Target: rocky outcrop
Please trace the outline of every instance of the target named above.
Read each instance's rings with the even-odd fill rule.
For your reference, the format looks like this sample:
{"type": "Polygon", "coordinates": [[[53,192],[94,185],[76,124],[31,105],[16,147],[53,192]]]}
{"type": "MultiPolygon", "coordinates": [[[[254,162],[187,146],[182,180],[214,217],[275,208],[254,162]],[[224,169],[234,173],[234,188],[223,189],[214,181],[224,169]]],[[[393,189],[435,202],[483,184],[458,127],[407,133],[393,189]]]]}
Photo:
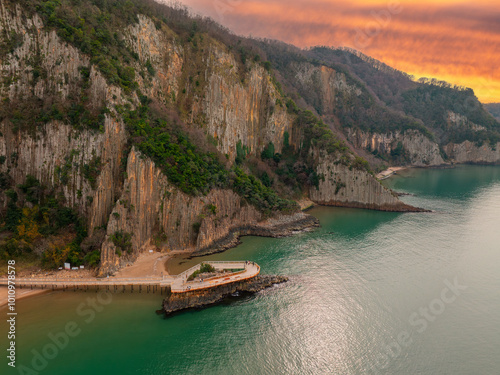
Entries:
{"type": "MultiPolygon", "coordinates": [[[[106,224],[117,194],[120,189],[119,167],[126,140],[126,134],[122,121],[111,113],[106,115],[100,130],[79,129],[57,120],[51,120],[44,124],[37,123],[34,118],[40,114],[19,113],[20,116],[32,116],[28,120],[29,129],[21,128],[8,120],[0,121],[0,155],[5,157],[5,162],[0,167],[0,172],[8,173],[15,185],[23,183],[27,175],[31,174],[47,187],[57,187],[61,190],[67,205],[76,209],[87,221],[90,234],[97,227],[106,224]],[[84,167],[94,165],[97,176],[91,183],[84,173],[84,167]]],[[[49,108],[55,103],[64,103],[81,95],[82,83],[81,67],[89,69],[88,86],[89,108],[101,108],[105,103],[110,106],[121,103],[121,90],[108,84],[99,72],[91,66],[89,58],[74,47],[62,42],[54,30],[46,30],[39,15],[27,17],[19,5],[8,7],[5,1],[0,0],[0,35],[21,35],[21,40],[13,51],[0,57],[0,75],[5,78],[0,88],[3,105],[35,102],[49,108]]],[[[29,106],[23,111],[30,111],[34,109],[29,106]]]]}
{"type": "Polygon", "coordinates": [[[299,85],[299,89],[306,93],[315,93],[316,98],[309,98],[308,102],[312,102],[314,106],[321,114],[328,115],[333,114],[338,103],[338,96],[346,98],[354,96],[358,96],[362,93],[360,88],[356,86],[348,84],[344,73],[338,72],[331,68],[324,66],[317,66],[307,63],[300,64],[292,64],[291,68],[294,72],[295,77],[299,85]]]}
{"type": "Polygon", "coordinates": [[[358,129],[349,129],[347,133],[349,141],[356,147],[372,151],[378,151],[379,154],[384,154],[388,155],[400,145],[403,147],[402,151],[405,152],[409,162],[413,166],[423,167],[426,166],[438,166],[445,163],[440,153],[439,146],[417,130],[407,130],[403,133],[399,132],[393,132],[386,134],[364,132],[358,129]]]}
{"type": "Polygon", "coordinates": [[[184,51],[181,45],[176,42],[176,34],[164,25],[159,30],[151,19],[142,15],[138,15],[138,23],[131,26],[126,30],[125,35],[126,41],[130,47],[138,56],[138,60],[135,66],[135,70],[143,74],[136,74],[136,79],[143,94],[160,101],[166,104],[174,102],[179,93],[179,89],[184,61],[184,51]]]}
{"type": "Polygon", "coordinates": [[[248,224],[242,223],[229,231],[228,235],[207,245],[206,247],[195,250],[191,256],[202,256],[224,251],[240,244],[240,237],[249,235],[254,236],[278,238],[290,236],[303,231],[307,231],[320,226],[319,220],[310,215],[301,212],[289,215],[281,215],[253,224],[248,224]]]}
{"type": "Polygon", "coordinates": [[[114,197],[117,181],[116,171],[119,164],[124,142],[122,124],[109,117],[105,121],[105,133],[95,132],[80,132],[65,124],[55,121],[47,124],[43,131],[34,136],[18,132],[13,134],[10,124],[4,122],[0,124],[0,130],[3,135],[0,139],[0,155],[8,156],[5,162],[0,168],[2,172],[9,173],[15,184],[23,184],[28,173],[35,177],[45,186],[60,186],[66,202],[70,206],[78,210],[81,215],[89,219],[89,228],[95,228],[106,223],[114,201],[114,197]],[[91,183],[86,177],[83,171],[84,167],[94,163],[100,163],[96,169],[101,171],[95,183],[91,183]]]}
{"type": "Polygon", "coordinates": [[[20,6],[10,7],[2,0],[0,4],[0,35],[16,35],[20,40],[13,52],[0,56],[0,73],[4,79],[0,88],[0,92],[3,99],[7,97],[12,101],[16,99],[24,99],[33,95],[40,98],[55,94],[63,99],[67,98],[76,87],[81,79],[79,70],[80,66],[89,66],[89,58],[73,47],[61,42],[55,31],[42,31],[44,26],[41,19],[37,14],[29,18],[25,16],[20,6]],[[36,70],[37,76],[33,75],[36,70]]]}
{"type": "Polygon", "coordinates": [[[165,315],[169,315],[187,309],[199,309],[219,302],[228,297],[236,294],[241,295],[253,294],[277,284],[287,282],[288,278],[284,276],[268,276],[259,275],[251,279],[219,286],[213,288],[190,292],[170,294],[163,302],[162,310],[165,315]]]}
{"type": "Polygon", "coordinates": [[[324,205],[374,209],[385,211],[410,212],[424,211],[422,210],[405,204],[398,199],[397,195],[382,185],[370,174],[367,171],[351,168],[339,162],[334,156],[329,155],[321,157],[317,168],[317,172],[320,177],[319,188],[312,187],[310,191],[310,196],[311,200],[318,204],[324,205]]]}
{"type": "Polygon", "coordinates": [[[213,46],[209,52],[207,74],[209,75],[202,108],[207,127],[207,131],[217,142],[217,148],[233,162],[236,157],[236,148],[239,141],[249,154],[258,154],[271,142],[278,153],[282,150],[284,135],[285,131],[291,132],[293,120],[289,115],[279,93],[272,82],[269,74],[259,65],[249,63],[249,71],[246,75],[245,83],[242,83],[234,56],[224,51],[217,46],[213,46]]]}
{"type": "Polygon", "coordinates": [[[309,215],[298,213],[294,215],[284,215],[264,220],[261,213],[252,206],[245,204],[238,195],[231,190],[214,189],[208,195],[195,197],[183,193],[171,185],[160,169],[155,166],[154,162],[132,149],[128,156],[127,175],[122,194],[110,216],[107,231],[107,237],[102,249],[101,274],[112,273],[136,258],[139,253],[150,247],[157,247],[163,251],[186,249],[200,255],[224,250],[237,244],[240,236],[248,234],[275,237],[289,235],[296,231],[318,225],[317,220],[309,215]],[[118,250],[112,238],[118,232],[131,234],[129,254],[118,250]]]}
{"type": "Polygon", "coordinates": [[[493,149],[489,144],[485,143],[480,146],[470,141],[466,141],[460,144],[449,144],[444,147],[446,153],[451,160],[456,163],[465,163],[488,164],[500,164],[500,141],[493,149]]]}
{"type": "Polygon", "coordinates": [[[458,129],[462,130],[465,129],[469,129],[473,131],[482,131],[487,129],[485,127],[474,123],[469,120],[467,116],[461,115],[452,111],[447,111],[447,123],[449,128],[454,129],[458,129]]]}

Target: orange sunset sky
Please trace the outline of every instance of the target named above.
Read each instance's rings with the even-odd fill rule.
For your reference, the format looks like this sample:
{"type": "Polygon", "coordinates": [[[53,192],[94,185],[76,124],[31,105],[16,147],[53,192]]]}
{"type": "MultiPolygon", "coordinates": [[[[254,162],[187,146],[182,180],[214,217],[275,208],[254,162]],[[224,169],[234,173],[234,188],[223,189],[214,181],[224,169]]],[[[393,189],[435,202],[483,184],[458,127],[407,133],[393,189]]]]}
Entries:
{"type": "Polygon", "coordinates": [[[238,34],[277,39],[302,47],[321,45],[338,47],[343,46],[354,48],[391,66],[417,76],[435,77],[454,84],[471,87],[482,102],[500,102],[500,0],[479,0],[471,1],[449,0],[440,1],[422,0],[355,0],[349,1],[327,0],[181,0],[196,13],[209,16],[238,34]]]}

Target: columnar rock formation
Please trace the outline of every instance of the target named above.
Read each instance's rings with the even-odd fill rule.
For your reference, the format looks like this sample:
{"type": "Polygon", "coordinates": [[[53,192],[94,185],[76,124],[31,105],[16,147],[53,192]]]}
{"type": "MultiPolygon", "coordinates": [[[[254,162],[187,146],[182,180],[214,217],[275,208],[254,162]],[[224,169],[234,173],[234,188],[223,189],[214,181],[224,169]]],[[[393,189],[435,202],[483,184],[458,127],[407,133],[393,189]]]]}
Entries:
{"type": "Polygon", "coordinates": [[[395,132],[387,134],[373,133],[369,133],[358,130],[348,129],[348,138],[356,147],[378,152],[381,154],[390,154],[401,144],[409,159],[410,165],[419,167],[432,166],[438,166],[445,163],[440,153],[439,146],[417,130],[408,130],[404,132],[395,132]]]}
{"type": "Polygon", "coordinates": [[[317,203],[323,205],[376,209],[386,211],[400,211],[404,212],[421,210],[405,204],[401,202],[393,192],[383,186],[370,174],[363,170],[354,169],[337,162],[336,158],[324,155],[320,157],[317,169],[317,173],[321,176],[318,189],[311,188],[310,195],[312,200],[317,203]]]}

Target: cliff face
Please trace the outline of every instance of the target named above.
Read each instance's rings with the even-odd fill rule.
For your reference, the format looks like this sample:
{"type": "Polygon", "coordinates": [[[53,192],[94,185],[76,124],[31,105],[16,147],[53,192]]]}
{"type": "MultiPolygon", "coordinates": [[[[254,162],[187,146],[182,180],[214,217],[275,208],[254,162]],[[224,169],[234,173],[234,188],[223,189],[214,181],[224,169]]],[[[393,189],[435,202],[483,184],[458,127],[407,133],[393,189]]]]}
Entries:
{"type": "MultiPolygon", "coordinates": [[[[487,141],[480,146],[473,142],[466,141],[459,144],[449,143],[444,148],[448,156],[453,162],[458,163],[496,164],[500,163],[500,143],[497,143],[495,147],[492,147],[487,141]]],[[[449,110],[447,122],[449,128],[463,130],[465,129],[472,132],[480,132],[486,130],[485,126],[478,125],[472,122],[465,116],[459,115],[449,110]]]]}
{"type": "Polygon", "coordinates": [[[172,186],[153,162],[133,149],[129,154],[127,165],[127,175],[122,195],[118,201],[110,217],[107,229],[107,237],[102,249],[102,259],[101,274],[112,273],[128,262],[134,260],[139,253],[150,248],[158,248],[163,251],[178,250],[187,250],[200,253],[216,246],[223,248],[234,245],[240,235],[255,235],[276,236],[287,235],[293,231],[316,225],[316,220],[308,215],[301,213],[290,216],[284,216],[263,221],[262,214],[252,206],[245,204],[240,197],[231,190],[216,189],[211,191],[207,196],[199,197],[188,196],[172,186]],[[123,253],[120,256],[112,236],[119,232],[131,234],[131,244],[129,254],[123,253]]]}
{"type": "Polygon", "coordinates": [[[137,24],[128,28],[126,35],[126,40],[129,46],[139,57],[135,67],[136,71],[144,73],[136,77],[143,93],[160,100],[166,104],[178,102],[181,95],[187,98],[183,104],[185,108],[186,120],[196,126],[205,126],[207,134],[213,137],[220,152],[228,155],[230,162],[236,159],[236,147],[239,141],[249,154],[258,154],[269,142],[273,143],[277,152],[281,152],[284,132],[291,131],[292,122],[283,103],[279,100],[280,94],[275,87],[268,72],[262,66],[248,61],[243,68],[225,46],[209,38],[204,41],[204,52],[197,50],[188,54],[177,41],[176,34],[163,25],[159,30],[153,21],[147,17],[140,15],[137,24]],[[144,66],[150,65],[154,74],[144,72],[144,66]],[[247,71],[242,75],[242,69],[247,71]]]}
{"type": "Polygon", "coordinates": [[[403,212],[420,210],[403,203],[389,190],[383,186],[370,174],[363,170],[357,170],[346,166],[337,162],[335,157],[323,155],[320,158],[317,169],[317,174],[323,177],[320,180],[318,189],[311,188],[310,197],[314,202],[323,205],[375,209],[385,211],[394,211],[403,212]]]}
{"type": "Polygon", "coordinates": [[[466,163],[489,164],[496,164],[500,163],[500,143],[497,143],[496,147],[492,148],[489,144],[483,144],[481,147],[469,141],[467,141],[460,144],[453,144],[451,143],[445,146],[445,151],[452,161],[456,163],[466,163]]]}
{"type": "MultiPolygon", "coordinates": [[[[419,132],[414,130],[408,130],[402,134],[398,132],[383,134],[374,133],[370,134],[357,130],[348,130],[348,139],[356,147],[373,151],[376,150],[381,154],[389,154],[401,143],[404,151],[408,157],[409,164],[417,167],[438,166],[446,163],[442,157],[437,143],[433,142],[419,132]]],[[[466,141],[459,144],[450,143],[443,148],[449,160],[454,163],[462,163],[495,164],[500,163],[500,143],[493,149],[487,142],[480,146],[470,141],[466,141]]],[[[479,126],[475,129],[481,130],[479,126]]]]}
{"type": "Polygon", "coordinates": [[[166,104],[174,102],[178,96],[181,83],[182,70],[184,65],[184,49],[176,40],[176,34],[165,26],[158,29],[153,21],[149,18],[143,15],[138,15],[138,23],[129,27],[125,33],[125,39],[130,49],[137,54],[138,60],[134,65],[136,72],[144,73],[136,75],[136,79],[143,94],[161,101],[166,104]],[[149,72],[143,68],[149,66],[149,72]]]}
{"type": "Polygon", "coordinates": [[[371,133],[367,133],[360,130],[348,129],[348,140],[353,143],[355,147],[373,151],[377,150],[379,154],[390,154],[401,144],[409,159],[411,165],[420,167],[429,166],[437,166],[445,163],[440,153],[438,144],[434,142],[416,130],[408,130],[403,133],[395,132],[387,134],[371,133]]]}
{"type": "Polygon", "coordinates": [[[224,154],[228,154],[232,162],[236,157],[236,146],[239,141],[242,146],[246,146],[251,154],[259,154],[271,141],[275,146],[276,152],[281,152],[283,143],[284,131],[291,131],[292,120],[287,113],[286,108],[279,99],[280,95],[272,83],[269,75],[262,66],[253,65],[247,75],[245,84],[241,83],[236,68],[237,64],[233,56],[215,47],[210,52],[208,58],[208,68],[209,76],[203,104],[203,112],[206,117],[207,132],[217,140],[219,150],[224,154]]]}
{"type": "Polygon", "coordinates": [[[308,102],[312,103],[315,108],[322,114],[327,115],[333,114],[335,108],[338,104],[338,95],[344,98],[348,98],[354,96],[359,96],[361,92],[360,88],[353,85],[348,84],[344,73],[338,72],[331,68],[324,66],[317,66],[307,63],[300,64],[292,64],[291,68],[298,84],[298,90],[308,94],[315,93],[313,98],[308,98],[308,102]]]}
{"type": "MultiPolygon", "coordinates": [[[[76,130],[73,126],[54,120],[24,129],[8,120],[0,122],[0,155],[6,156],[5,163],[0,166],[0,171],[9,174],[15,185],[24,182],[26,175],[31,174],[48,187],[59,186],[68,205],[77,209],[80,214],[87,218],[90,232],[96,227],[106,224],[120,186],[119,167],[126,138],[123,122],[110,115],[105,115],[101,131],[76,130]],[[93,164],[99,174],[92,183],[84,176],[83,168],[93,164]]],[[[98,107],[104,104],[120,103],[121,89],[107,85],[106,80],[90,65],[89,58],[59,39],[55,31],[45,31],[41,19],[36,15],[30,18],[26,17],[19,6],[8,8],[1,0],[0,33],[22,35],[22,41],[14,51],[0,58],[0,73],[5,79],[0,91],[5,104],[8,97],[11,106],[24,102],[36,102],[49,107],[56,102],[62,102],[80,93],[82,84],[80,69],[84,67],[89,69],[88,84],[90,107],[98,107]]],[[[28,105],[23,112],[32,110],[28,105]]]]}

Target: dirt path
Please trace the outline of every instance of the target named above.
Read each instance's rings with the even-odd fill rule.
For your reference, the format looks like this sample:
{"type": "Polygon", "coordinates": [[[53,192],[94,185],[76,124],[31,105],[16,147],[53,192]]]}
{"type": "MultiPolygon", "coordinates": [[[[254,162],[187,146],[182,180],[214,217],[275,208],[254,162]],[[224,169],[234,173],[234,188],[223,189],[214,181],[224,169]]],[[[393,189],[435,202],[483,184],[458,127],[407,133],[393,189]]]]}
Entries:
{"type": "Polygon", "coordinates": [[[174,255],[181,254],[189,254],[189,251],[171,251],[173,252],[163,253],[156,252],[150,253],[148,252],[140,254],[136,261],[131,265],[120,270],[115,275],[116,278],[133,278],[153,276],[162,277],[160,276],[168,275],[168,271],[165,267],[165,262],[174,255]]]}

